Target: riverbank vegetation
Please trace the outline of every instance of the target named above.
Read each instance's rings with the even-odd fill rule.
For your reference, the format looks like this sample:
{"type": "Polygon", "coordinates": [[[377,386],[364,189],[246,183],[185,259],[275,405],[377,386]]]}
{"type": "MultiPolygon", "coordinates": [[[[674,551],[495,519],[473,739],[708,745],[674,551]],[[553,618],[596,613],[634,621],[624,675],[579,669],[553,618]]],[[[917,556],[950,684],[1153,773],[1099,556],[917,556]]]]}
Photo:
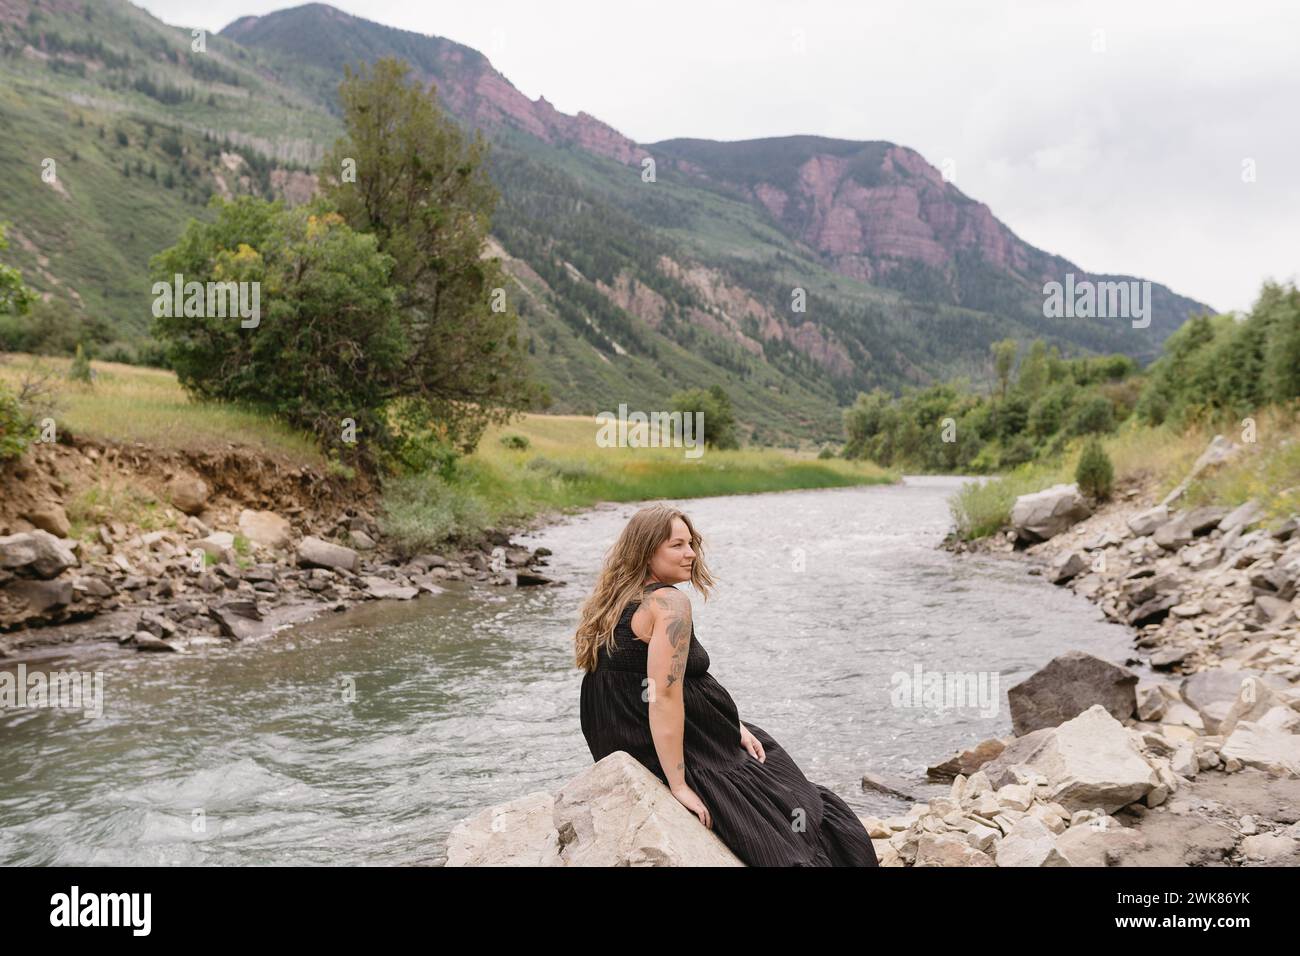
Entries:
{"type": "MultiPolygon", "coordinates": [[[[1252,498],[1260,503],[1268,519],[1280,520],[1300,509],[1300,293],[1293,284],[1265,284],[1251,312],[1244,316],[1225,315],[1194,317],[1168,340],[1163,355],[1143,374],[1125,374],[1125,402],[1111,402],[1112,425],[1095,433],[1113,467],[1115,481],[1154,481],[1161,497],[1175,487],[1217,433],[1241,445],[1244,453],[1188,487],[1187,503],[1235,505],[1252,498]]],[[[1087,433],[1074,435],[1067,429],[993,480],[967,484],[950,503],[959,537],[970,540],[991,534],[1007,523],[1014,498],[1055,484],[1074,482],[1087,433]]],[[[990,409],[987,415],[1006,414],[1006,401],[993,396],[967,400],[990,409]]],[[[972,460],[997,458],[1006,445],[979,446],[972,460]]],[[[893,438],[872,434],[871,441],[887,446],[893,438]]],[[[900,401],[896,416],[917,404],[900,401]]],[[[1037,404],[1029,405],[1030,418],[1041,417],[1037,404]]],[[[1007,395],[1021,391],[1019,378],[1007,395]]],[[[1036,434],[1031,424],[1027,426],[1031,442],[1036,434]]],[[[1106,418],[1098,405],[1097,421],[1106,418]]]]}

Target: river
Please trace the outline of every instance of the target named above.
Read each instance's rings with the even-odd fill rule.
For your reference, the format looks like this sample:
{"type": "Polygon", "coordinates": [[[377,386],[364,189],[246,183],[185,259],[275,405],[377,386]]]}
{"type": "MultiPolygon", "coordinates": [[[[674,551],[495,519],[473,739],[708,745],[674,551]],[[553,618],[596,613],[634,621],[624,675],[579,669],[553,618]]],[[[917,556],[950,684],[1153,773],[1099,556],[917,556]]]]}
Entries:
{"type": "MultiPolygon", "coordinates": [[[[604,505],[514,539],[553,550],[548,573],[568,584],[550,588],[449,587],[446,593],[412,602],[375,602],[282,632],[256,645],[207,648],[184,655],[140,655],[90,664],[104,673],[104,716],[47,708],[0,710],[0,864],[438,865],[454,822],[488,805],[557,786],[592,763],[578,724],[579,672],[573,664],[571,639],[576,616],[605,552],[637,505],[604,505]]],[[[860,788],[863,772],[906,778],[924,795],[941,789],[923,784],[924,768],[983,738],[1011,733],[1005,691],[1059,653],[1076,648],[1122,664],[1132,639],[1089,602],[1004,560],[952,555],[935,547],[951,525],[946,500],[964,479],[911,476],[898,485],[678,500],[705,538],[705,556],[720,585],[707,603],[691,587],[697,638],[709,651],[712,672],[736,700],[742,721],[755,723],[780,741],[810,779],[835,789],[858,813],[904,813],[907,804],[860,788]],[[900,675],[915,676],[921,673],[977,674],[991,698],[954,706],[897,697],[900,675]]]]}

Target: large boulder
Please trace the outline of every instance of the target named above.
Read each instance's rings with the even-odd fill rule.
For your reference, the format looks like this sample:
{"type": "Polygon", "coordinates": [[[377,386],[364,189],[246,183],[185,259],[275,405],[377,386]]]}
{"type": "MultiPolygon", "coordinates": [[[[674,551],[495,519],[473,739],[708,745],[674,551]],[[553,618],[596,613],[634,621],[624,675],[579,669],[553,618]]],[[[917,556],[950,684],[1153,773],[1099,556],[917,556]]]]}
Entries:
{"type": "Polygon", "coordinates": [[[271,623],[265,621],[259,607],[254,601],[241,599],[227,601],[208,608],[208,614],[218,625],[223,635],[237,641],[259,637],[272,631],[271,623]]]}
{"type": "Polygon", "coordinates": [[[192,475],[184,475],[174,479],[167,485],[167,495],[172,504],[185,515],[199,515],[206,506],[210,493],[208,486],[202,479],[192,475]]]}
{"type": "Polygon", "coordinates": [[[35,507],[26,514],[26,520],[36,528],[52,534],[60,538],[66,538],[70,531],[70,523],[63,508],[56,503],[47,503],[35,507]]]}
{"type": "Polygon", "coordinates": [[[1127,525],[1134,534],[1139,537],[1150,535],[1158,528],[1169,521],[1169,508],[1160,505],[1127,518],[1127,525]]]}
{"type": "Polygon", "coordinates": [[[240,512],[238,523],[241,534],[254,544],[272,550],[283,550],[289,546],[291,539],[291,527],[289,522],[278,514],[268,511],[254,511],[246,509],[240,512]]]}
{"type": "Polygon", "coordinates": [[[1033,542],[1046,540],[1068,529],[1091,514],[1092,510],[1075,484],[1060,484],[1038,492],[1021,496],[1016,499],[1011,514],[1011,525],[1017,537],[1021,540],[1033,542]]]}
{"type": "Polygon", "coordinates": [[[1294,777],[1300,776],[1300,735],[1258,723],[1242,720],[1236,723],[1231,733],[1225,739],[1218,755],[1225,761],[1235,759],[1245,766],[1255,768],[1273,774],[1294,777]]]}
{"type": "Polygon", "coordinates": [[[77,564],[78,560],[73,551],[57,537],[43,529],[6,536],[0,536],[0,568],[14,572],[21,576],[48,579],[56,577],[64,570],[77,564]]]}
{"type": "Polygon", "coordinates": [[[1046,727],[1054,727],[1077,716],[1096,704],[1101,704],[1115,719],[1122,720],[1132,716],[1136,708],[1136,685],[1139,677],[1130,670],[1080,651],[1070,651],[1055,658],[1030,677],[1007,690],[1014,732],[1018,737],[1046,727]]]}
{"type": "Polygon", "coordinates": [[[1002,754],[982,768],[995,789],[1017,783],[1025,768],[1047,777],[1048,801],[1058,802],[1071,811],[1099,807],[1110,813],[1140,799],[1160,783],[1158,775],[1143,757],[1127,729],[1099,703],[1057,727],[1034,731],[1011,743],[1002,754]]]}
{"type": "Polygon", "coordinates": [[[312,567],[331,568],[352,571],[356,571],[359,564],[359,556],[356,550],[327,542],[313,536],[305,537],[299,544],[297,551],[299,565],[312,567]]]}
{"type": "Polygon", "coordinates": [[[1286,680],[1278,676],[1251,669],[1212,668],[1195,672],[1184,679],[1179,686],[1180,698],[1200,716],[1206,734],[1216,734],[1220,732],[1219,725],[1226,718],[1242,692],[1242,683],[1247,677],[1282,690],[1290,686],[1286,680]]]}
{"type": "Polygon", "coordinates": [[[73,583],[71,579],[49,580],[37,580],[17,579],[6,585],[1,592],[6,598],[23,602],[26,606],[28,615],[37,616],[66,607],[73,602],[73,583]]]}
{"type": "Polygon", "coordinates": [[[555,795],[536,791],[509,803],[488,808],[458,824],[448,836],[447,866],[743,866],[714,832],[701,824],[697,817],[680,804],[662,782],[626,752],[612,753],[567,782],[555,795]]]}

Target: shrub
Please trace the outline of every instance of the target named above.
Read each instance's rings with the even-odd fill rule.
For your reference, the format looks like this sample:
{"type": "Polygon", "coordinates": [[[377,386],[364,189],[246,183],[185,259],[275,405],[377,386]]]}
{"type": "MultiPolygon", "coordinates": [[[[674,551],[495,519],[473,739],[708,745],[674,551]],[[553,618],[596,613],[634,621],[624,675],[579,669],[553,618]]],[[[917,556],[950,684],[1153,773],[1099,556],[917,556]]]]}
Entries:
{"type": "Polygon", "coordinates": [[[436,549],[448,542],[472,539],[488,526],[490,518],[486,505],[469,486],[447,481],[437,474],[430,473],[392,478],[384,484],[382,513],[380,519],[381,532],[400,554],[407,555],[436,549]]]}
{"type": "Polygon", "coordinates": [[[526,450],[530,447],[530,443],[527,437],[513,433],[500,436],[500,443],[507,448],[517,450],[526,450]]]}
{"type": "Polygon", "coordinates": [[[1109,499],[1113,486],[1114,472],[1112,464],[1099,440],[1094,437],[1085,444],[1076,468],[1075,479],[1081,492],[1099,500],[1109,499]]]}
{"type": "Polygon", "coordinates": [[[10,391],[4,383],[0,381],[0,461],[17,458],[22,455],[36,434],[37,430],[30,416],[23,407],[17,396],[10,391]]]}
{"type": "Polygon", "coordinates": [[[1082,401],[1074,410],[1070,418],[1069,431],[1071,435],[1100,434],[1112,431],[1115,425],[1112,404],[1101,394],[1093,394],[1082,401]]]}
{"type": "Polygon", "coordinates": [[[69,367],[68,378],[73,381],[91,384],[93,380],[93,372],[82,345],[77,343],[75,355],[69,367]]]}

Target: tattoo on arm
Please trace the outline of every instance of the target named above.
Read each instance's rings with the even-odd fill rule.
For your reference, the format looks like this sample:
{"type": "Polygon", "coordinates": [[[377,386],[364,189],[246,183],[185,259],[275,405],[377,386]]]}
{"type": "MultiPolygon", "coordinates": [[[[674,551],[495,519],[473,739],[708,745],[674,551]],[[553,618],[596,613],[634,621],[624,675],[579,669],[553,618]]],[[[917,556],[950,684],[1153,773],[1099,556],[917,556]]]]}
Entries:
{"type": "Polygon", "coordinates": [[[689,610],[684,614],[662,597],[656,596],[654,599],[658,608],[666,612],[666,629],[670,644],[673,650],[667,684],[670,687],[681,680],[684,674],[690,644],[691,624],[687,617],[689,610]]]}

